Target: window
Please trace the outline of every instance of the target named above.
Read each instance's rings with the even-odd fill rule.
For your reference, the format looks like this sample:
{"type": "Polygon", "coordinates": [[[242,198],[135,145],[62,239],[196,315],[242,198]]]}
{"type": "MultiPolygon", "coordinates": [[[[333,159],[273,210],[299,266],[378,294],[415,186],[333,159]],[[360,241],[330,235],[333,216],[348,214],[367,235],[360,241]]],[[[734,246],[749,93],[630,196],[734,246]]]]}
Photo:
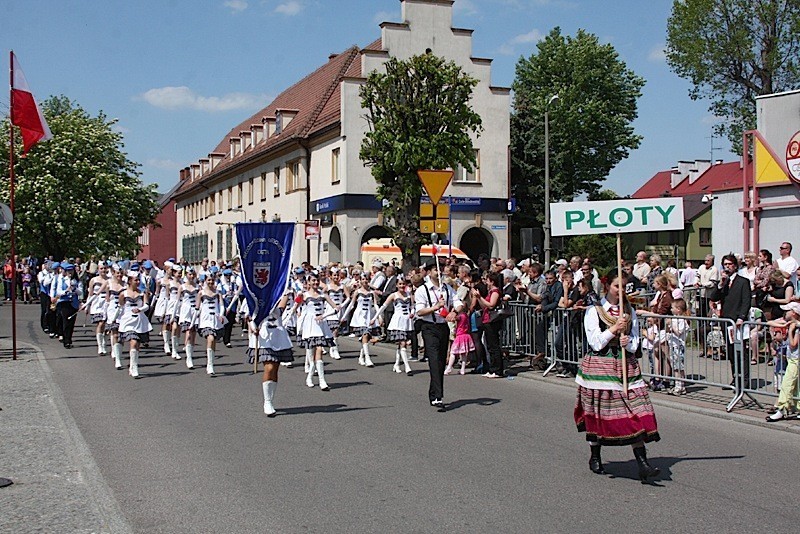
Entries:
{"type": "Polygon", "coordinates": [[[332,183],[335,184],[340,182],[340,167],[339,169],[340,161],[340,148],[336,148],[332,150],[331,159],[331,171],[332,183]]]}
{"type": "Polygon", "coordinates": [[[273,196],[276,197],[280,196],[280,167],[275,167],[273,177],[273,196]]]}
{"type": "Polygon", "coordinates": [[[190,263],[199,263],[203,258],[208,256],[208,234],[204,233],[199,235],[187,236],[182,239],[182,245],[183,257],[190,263]]]}
{"type": "Polygon", "coordinates": [[[712,233],[711,228],[699,228],[699,246],[712,246],[712,233]]]}
{"type": "Polygon", "coordinates": [[[226,255],[226,260],[231,261],[233,258],[233,229],[229,226],[226,230],[226,249],[225,247],[226,255]]]}
{"type": "Polygon", "coordinates": [[[221,255],[223,248],[223,230],[221,227],[217,229],[217,257],[221,257],[221,255]]]}
{"type": "Polygon", "coordinates": [[[190,221],[189,211],[188,206],[183,208],[183,220],[184,224],[188,224],[190,221]]]}
{"type": "Polygon", "coordinates": [[[474,151],[476,163],[472,172],[469,172],[464,166],[459,166],[455,174],[454,179],[455,182],[464,183],[480,183],[480,151],[476,148],[474,151]]]}
{"type": "Polygon", "coordinates": [[[215,214],[216,210],[216,193],[212,193],[209,198],[210,205],[209,208],[209,216],[213,216],[215,214]]]}
{"type": "Polygon", "coordinates": [[[223,192],[219,190],[218,195],[218,214],[221,214],[223,210],[223,192]]]}
{"type": "Polygon", "coordinates": [[[268,173],[265,172],[261,173],[261,174],[260,197],[261,201],[265,201],[267,196],[267,174],[268,173]]]}
{"type": "Polygon", "coordinates": [[[227,210],[231,211],[233,207],[233,188],[229,186],[228,191],[227,210]]]}
{"type": "Polygon", "coordinates": [[[300,175],[300,166],[299,159],[286,163],[286,192],[290,193],[299,189],[300,175]]]}
{"type": "Polygon", "coordinates": [[[243,183],[240,182],[238,185],[237,196],[237,208],[242,208],[243,204],[243,183]]]}

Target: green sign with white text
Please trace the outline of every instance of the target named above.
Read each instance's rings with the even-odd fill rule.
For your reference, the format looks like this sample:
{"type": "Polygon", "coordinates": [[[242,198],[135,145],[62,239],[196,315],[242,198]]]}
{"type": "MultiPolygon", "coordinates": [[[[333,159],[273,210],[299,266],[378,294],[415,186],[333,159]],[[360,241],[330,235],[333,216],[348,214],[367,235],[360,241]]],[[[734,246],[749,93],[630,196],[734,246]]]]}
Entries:
{"type": "Polygon", "coordinates": [[[632,233],[645,231],[682,230],[684,226],[683,199],[679,197],[670,198],[628,199],[608,201],[550,203],[551,221],[551,236],[620,233],[632,233]]]}

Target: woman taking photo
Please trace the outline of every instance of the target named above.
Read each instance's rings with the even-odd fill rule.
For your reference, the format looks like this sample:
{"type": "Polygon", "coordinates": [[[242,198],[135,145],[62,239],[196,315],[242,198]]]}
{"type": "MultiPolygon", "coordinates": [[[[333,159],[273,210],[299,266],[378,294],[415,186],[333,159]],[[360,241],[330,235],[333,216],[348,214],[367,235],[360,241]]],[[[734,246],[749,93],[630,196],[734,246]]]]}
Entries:
{"type": "Polygon", "coordinates": [[[609,275],[609,286],[601,304],[588,309],[585,314],[584,328],[589,350],[583,359],[576,379],[578,393],[574,416],[578,431],[585,432],[591,451],[589,466],[594,473],[605,474],[601,458],[601,446],[632,446],[637,463],[641,482],[658,475],[660,470],[649,465],[646,454],[645,443],[660,440],[653,408],[635,354],[639,341],[639,327],[636,313],[626,300],[621,308],[619,299],[620,287],[625,285],[625,280],[620,280],[615,272],[609,275]],[[622,354],[625,350],[628,387],[626,392],[623,383],[622,354]]]}
{"type": "Polygon", "coordinates": [[[487,298],[482,297],[476,288],[472,290],[472,296],[478,303],[483,310],[483,326],[485,343],[489,358],[489,371],[482,376],[489,378],[500,378],[503,373],[503,363],[500,342],[500,333],[503,322],[502,318],[494,318],[491,313],[502,305],[500,288],[502,284],[501,275],[495,271],[486,274],[485,279],[487,287],[487,298]]]}

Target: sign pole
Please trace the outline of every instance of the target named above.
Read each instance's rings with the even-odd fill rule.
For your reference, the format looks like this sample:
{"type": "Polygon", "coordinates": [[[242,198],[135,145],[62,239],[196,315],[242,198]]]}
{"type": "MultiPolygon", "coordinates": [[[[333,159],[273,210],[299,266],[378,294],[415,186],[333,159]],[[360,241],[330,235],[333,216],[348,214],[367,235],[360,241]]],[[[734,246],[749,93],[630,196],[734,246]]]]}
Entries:
{"type": "MultiPolygon", "coordinates": [[[[622,274],[621,234],[621,232],[617,232],[616,239],[617,267],[617,283],[619,288],[618,295],[619,295],[618,300],[620,308],[620,313],[619,317],[622,319],[626,317],[625,310],[625,286],[623,285],[622,274]]],[[[622,370],[623,388],[623,392],[627,399],[628,389],[627,360],[626,351],[624,347],[621,346],[622,370]]]]}
{"type": "MultiPolygon", "coordinates": [[[[9,158],[10,208],[13,220],[15,217],[15,193],[14,152],[14,61],[13,50],[10,53],[10,73],[9,132],[9,158]]],[[[12,359],[17,360],[16,306],[16,281],[17,275],[16,268],[15,225],[12,220],[10,231],[10,247],[12,271],[11,290],[12,318],[12,359]]]]}

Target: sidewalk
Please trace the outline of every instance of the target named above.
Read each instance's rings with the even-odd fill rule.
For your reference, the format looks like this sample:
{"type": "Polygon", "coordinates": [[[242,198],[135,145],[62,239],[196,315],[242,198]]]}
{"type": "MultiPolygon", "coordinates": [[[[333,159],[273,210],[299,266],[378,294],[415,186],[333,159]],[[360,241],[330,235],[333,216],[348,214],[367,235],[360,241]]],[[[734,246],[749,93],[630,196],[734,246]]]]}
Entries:
{"type": "Polygon", "coordinates": [[[27,533],[125,533],[132,532],[110,490],[106,485],[62,397],[60,389],[53,382],[49,367],[38,347],[18,342],[18,360],[12,360],[11,338],[5,337],[0,340],[0,425],[3,437],[0,453],[0,477],[10,478],[15,484],[0,489],[0,532],[27,533]]]}

